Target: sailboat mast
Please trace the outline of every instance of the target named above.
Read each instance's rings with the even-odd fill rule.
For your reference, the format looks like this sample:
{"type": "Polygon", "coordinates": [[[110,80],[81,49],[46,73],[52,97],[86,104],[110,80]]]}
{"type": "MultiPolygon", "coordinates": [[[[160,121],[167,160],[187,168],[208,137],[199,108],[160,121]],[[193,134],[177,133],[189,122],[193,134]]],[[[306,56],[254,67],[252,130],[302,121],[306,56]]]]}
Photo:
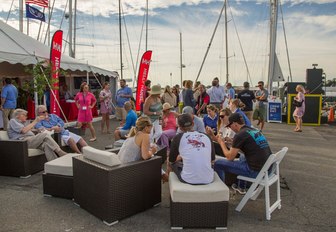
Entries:
{"type": "Polygon", "coordinates": [[[120,66],[121,70],[120,75],[121,73],[121,79],[123,79],[123,64],[122,59],[123,61],[122,56],[122,40],[121,25],[121,0],[119,0],[119,31],[120,47],[120,66]]]}
{"type": "Polygon", "coordinates": [[[271,4],[270,11],[270,46],[269,61],[268,80],[268,88],[269,94],[272,94],[273,77],[274,73],[275,58],[276,54],[275,52],[276,48],[276,39],[277,29],[278,9],[278,0],[270,0],[271,4]]]}
{"type": "Polygon", "coordinates": [[[182,71],[183,67],[182,60],[182,34],[180,31],[180,72],[181,84],[181,88],[183,88],[183,84],[182,86],[183,80],[182,71]]]}
{"type": "Polygon", "coordinates": [[[70,57],[74,57],[73,50],[72,51],[73,43],[73,17],[72,4],[72,0],[69,0],[69,55],[70,57]]]}
{"type": "Polygon", "coordinates": [[[74,7],[74,21],[73,26],[74,24],[73,28],[74,32],[73,43],[73,58],[77,57],[76,56],[76,35],[77,27],[76,29],[77,21],[77,0],[75,0],[74,7]]]}
{"type": "Polygon", "coordinates": [[[227,0],[225,0],[225,10],[224,8],[225,14],[225,38],[226,54],[226,83],[230,82],[229,81],[229,71],[228,58],[229,60],[228,51],[228,38],[227,27],[228,23],[227,16],[227,0]]]}
{"type": "Polygon", "coordinates": [[[148,45],[148,0],[146,0],[146,32],[145,47],[145,51],[147,51],[148,45]]]}
{"type": "Polygon", "coordinates": [[[19,0],[19,28],[20,32],[23,32],[23,0],[19,0]]]}

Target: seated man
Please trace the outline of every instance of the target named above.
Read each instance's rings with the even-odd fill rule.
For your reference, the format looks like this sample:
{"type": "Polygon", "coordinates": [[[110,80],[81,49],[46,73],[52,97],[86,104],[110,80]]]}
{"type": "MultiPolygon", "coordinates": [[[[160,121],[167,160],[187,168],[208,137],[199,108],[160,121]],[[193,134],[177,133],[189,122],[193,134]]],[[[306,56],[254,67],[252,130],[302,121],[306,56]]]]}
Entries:
{"type": "MultiPolygon", "coordinates": [[[[203,133],[205,133],[205,127],[202,119],[199,117],[195,115],[194,116],[194,111],[192,107],[188,106],[187,106],[182,109],[182,114],[188,114],[192,116],[194,126],[193,127],[193,131],[197,131],[203,133]]],[[[181,129],[179,127],[176,134],[181,133],[181,129]]]]}
{"type": "Polygon", "coordinates": [[[190,114],[183,114],[178,117],[178,123],[179,127],[182,132],[175,137],[171,143],[169,159],[171,167],[174,172],[177,176],[181,182],[192,184],[208,184],[212,182],[214,178],[214,171],[212,168],[212,163],[215,159],[215,154],[213,145],[209,137],[205,134],[197,131],[193,131],[193,127],[194,125],[192,117],[190,114]]]}
{"type": "Polygon", "coordinates": [[[38,122],[35,126],[36,129],[44,129],[49,131],[54,130],[54,132],[61,133],[61,137],[65,144],[69,145],[72,150],[77,153],[81,153],[81,152],[77,146],[77,142],[79,144],[81,148],[85,146],[87,146],[87,144],[83,138],[69,131],[64,129],[64,123],[62,119],[58,116],[54,114],[48,114],[48,112],[45,105],[40,105],[37,107],[36,114],[39,116],[44,116],[44,119],[38,122]]]}
{"type": "Polygon", "coordinates": [[[132,105],[130,101],[128,101],[124,103],[124,108],[127,113],[126,120],[125,124],[121,127],[116,128],[115,133],[114,131],[115,141],[116,141],[122,138],[125,139],[129,132],[132,127],[136,125],[135,124],[137,120],[137,116],[133,109],[132,110],[132,105]]]}
{"type": "MultiPolygon", "coordinates": [[[[236,134],[233,139],[232,146],[230,150],[227,147],[224,140],[218,135],[217,139],[222,149],[224,154],[227,159],[220,159],[215,162],[214,168],[217,173],[222,180],[225,181],[225,173],[231,173],[248,177],[255,178],[259,173],[265,163],[272,152],[271,151],[268,142],[264,136],[259,130],[251,128],[245,125],[243,117],[238,113],[234,113],[229,116],[229,124],[226,126],[231,128],[236,134]],[[234,160],[240,150],[245,154],[239,160],[234,160]]],[[[233,185],[232,187],[240,193],[243,194],[245,193],[244,186],[239,186],[233,185]]]]}
{"type": "Polygon", "coordinates": [[[45,115],[37,116],[35,120],[30,123],[27,122],[27,111],[20,109],[16,109],[13,114],[13,118],[10,120],[8,128],[8,135],[10,139],[19,140],[26,140],[28,144],[28,148],[43,148],[46,157],[48,161],[55,159],[59,156],[67,155],[66,153],[60,149],[60,147],[48,133],[40,133],[36,135],[31,131],[37,123],[45,118],[45,115]]]}

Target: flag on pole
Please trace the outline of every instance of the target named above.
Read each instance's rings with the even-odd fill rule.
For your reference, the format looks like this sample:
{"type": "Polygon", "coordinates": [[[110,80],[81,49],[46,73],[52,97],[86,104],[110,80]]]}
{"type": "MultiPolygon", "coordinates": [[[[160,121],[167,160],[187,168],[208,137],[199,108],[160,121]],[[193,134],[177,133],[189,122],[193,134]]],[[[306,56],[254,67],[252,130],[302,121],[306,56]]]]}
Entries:
{"type": "Polygon", "coordinates": [[[26,5],[26,17],[29,18],[35,19],[45,22],[45,17],[44,13],[33,7],[27,4],[26,5]]]}
{"type": "Polygon", "coordinates": [[[151,61],[152,51],[146,51],[143,55],[141,61],[139,69],[137,86],[136,99],[136,111],[140,111],[141,107],[141,103],[143,103],[145,99],[144,98],[144,88],[146,88],[145,84],[144,84],[147,79],[149,70],[150,63],[151,61]]]}
{"type": "Polygon", "coordinates": [[[48,7],[48,0],[26,0],[26,4],[33,4],[43,7],[48,7]]]}
{"type": "Polygon", "coordinates": [[[58,72],[60,68],[61,61],[62,41],[63,31],[61,30],[57,30],[54,34],[52,39],[50,57],[52,76],[53,79],[56,80],[53,84],[54,89],[50,90],[54,93],[50,95],[50,112],[59,116],[60,114],[60,110],[59,105],[56,103],[59,102],[59,91],[58,87],[59,87],[58,77],[59,73],[58,72]]]}

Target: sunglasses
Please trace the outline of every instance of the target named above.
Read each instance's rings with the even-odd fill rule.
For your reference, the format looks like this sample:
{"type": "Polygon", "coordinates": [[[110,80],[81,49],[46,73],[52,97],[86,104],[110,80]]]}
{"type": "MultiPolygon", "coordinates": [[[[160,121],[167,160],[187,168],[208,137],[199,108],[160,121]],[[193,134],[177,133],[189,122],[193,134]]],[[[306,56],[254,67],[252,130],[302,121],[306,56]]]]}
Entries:
{"type": "Polygon", "coordinates": [[[221,115],[218,117],[223,118],[225,117],[225,115],[221,115]]]}
{"type": "Polygon", "coordinates": [[[45,111],[39,112],[39,114],[43,114],[49,112],[47,110],[45,111]]]}

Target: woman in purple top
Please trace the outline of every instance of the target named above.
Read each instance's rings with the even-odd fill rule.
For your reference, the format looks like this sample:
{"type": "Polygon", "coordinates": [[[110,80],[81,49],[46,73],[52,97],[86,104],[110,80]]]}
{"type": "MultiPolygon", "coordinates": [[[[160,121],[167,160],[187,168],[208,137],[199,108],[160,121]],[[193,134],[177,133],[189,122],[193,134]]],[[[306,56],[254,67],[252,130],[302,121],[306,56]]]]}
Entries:
{"type": "Polygon", "coordinates": [[[295,98],[294,99],[299,102],[302,102],[302,104],[299,108],[297,105],[293,113],[293,116],[296,123],[296,128],[293,130],[296,132],[302,132],[302,118],[305,112],[305,98],[304,94],[305,90],[303,86],[301,85],[297,85],[296,90],[298,92],[295,98]]]}
{"type": "Polygon", "coordinates": [[[95,105],[96,103],[96,99],[94,95],[90,92],[89,91],[89,87],[87,83],[83,82],[80,87],[80,92],[78,92],[75,98],[75,100],[78,110],[78,117],[77,122],[78,120],[77,126],[81,128],[83,124],[86,124],[89,128],[91,133],[91,137],[93,137],[88,141],[94,142],[92,141],[96,141],[96,134],[93,126],[92,123],[93,118],[92,113],[92,109],[95,105]]]}

